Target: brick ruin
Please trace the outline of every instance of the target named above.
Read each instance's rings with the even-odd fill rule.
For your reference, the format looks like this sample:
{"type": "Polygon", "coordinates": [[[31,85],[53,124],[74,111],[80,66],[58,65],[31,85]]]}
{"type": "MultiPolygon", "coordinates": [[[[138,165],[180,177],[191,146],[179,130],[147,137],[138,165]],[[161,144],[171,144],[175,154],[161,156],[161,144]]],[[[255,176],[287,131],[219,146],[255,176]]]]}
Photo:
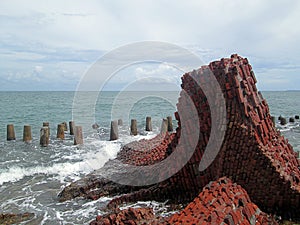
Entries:
{"type": "Polygon", "coordinates": [[[229,179],[224,177],[211,182],[203,188],[202,192],[180,212],[175,214],[169,218],[156,217],[150,208],[130,208],[122,210],[123,211],[117,209],[115,212],[105,216],[98,216],[95,220],[91,222],[91,225],[109,224],[147,224],[156,225],[161,224],[165,225],[178,224],[199,224],[203,225],[214,224],[231,224],[235,225],[240,224],[246,225],[255,224],[277,224],[277,222],[270,216],[263,212],[253,203],[251,201],[246,191],[241,186],[234,183],[229,179]]]}
{"type": "MultiPolygon", "coordinates": [[[[179,124],[175,134],[167,135],[159,145],[155,145],[155,151],[149,150],[149,146],[153,146],[157,139],[138,142],[123,148],[118,155],[118,160],[135,165],[146,165],[161,161],[171,156],[174,151],[178,151],[184,156],[187,146],[178,149],[178,144],[182,136],[182,132],[194,134],[194,125],[199,123],[200,128],[198,142],[190,159],[179,171],[169,178],[157,184],[144,187],[133,187],[116,184],[93,174],[83,180],[74,183],[67,187],[59,196],[61,201],[79,196],[83,196],[95,199],[105,195],[123,195],[112,200],[108,207],[117,206],[123,202],[142,200],[155,200],[162,201],[166,200],[177,203],[188,203],[194,201],[201,196],[205,195],[205,190],[201,191],[210,181],[216,181],[222,177],[226,177],[245,189],[251,200],[264,212],[279,215],[288,218],[297,218],[300,214],[300,179],[299,162],[292,147],[275,127],[272,121],[267,103],[256,87],[256,79],[252,68],[247,59],[233,54],[231,58],[223,59],[211,63],[207,66],[203,66],[197,70],[184,74],[182,78],[182,91],[177,105],[179,112],[187,112],[191,106],[183,95],[187,93],[197,111],[197,119],[187,116],[184,120],[180,119],[180,113],[174,113],[179,124]],[[217,118],[220,128],[225,125],[225,134],[220,149],[209,167],[200,172],[198,168],[210,138],[217,137],[212,129],[212,124],[211,111],[212,107],[218,108],[219,102],[215,101],[213,106],[208,104],[209,95],[213,95],[215,90],[209,89],[204,93],[199,84],[210,86],[210,79],[206,79],[206,75],[212,72],[219,84],[225,100],[226,109],[219,108],[226,111],[226,118],[217,118]]],[[[201,207],[202,201],[193,206],[201,207]]]]}

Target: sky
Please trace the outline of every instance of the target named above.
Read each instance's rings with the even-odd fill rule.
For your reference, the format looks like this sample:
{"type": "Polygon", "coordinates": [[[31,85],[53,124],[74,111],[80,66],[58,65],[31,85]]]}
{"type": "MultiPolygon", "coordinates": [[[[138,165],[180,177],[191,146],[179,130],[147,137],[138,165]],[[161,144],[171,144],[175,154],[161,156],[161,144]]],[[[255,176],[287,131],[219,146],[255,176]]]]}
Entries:
{"type": "MultiPolygon", "coordinates": [[[[53,0],[49,1],[37,0],[0,0],[0,91],[75,91],[85,75],[101,57],[117,48],[136,42],[151,41],[158,41],[174,44],[187,49],[197,55],[205,65],[211,61],[230,56],[235,53],[248,58],[253,68],[258,81],[259,90],[300,90],[300,25],[300,0],[254,0],[250,1],[236,0],[191,0],[187,1],[145,0],[121,0],[117,1],[103,0],[53,0]]],[[[139,80],[140,84],[160,78],[162,82],[156,82],[155,86],[162,84],[179,85],[182,72],[167,63],[142,63],[128,66],[121,71],[116,72],[121,79],[111,79],[103,85],[112,90],[124,89],[124,78],[128,82],[139,80]]]]}

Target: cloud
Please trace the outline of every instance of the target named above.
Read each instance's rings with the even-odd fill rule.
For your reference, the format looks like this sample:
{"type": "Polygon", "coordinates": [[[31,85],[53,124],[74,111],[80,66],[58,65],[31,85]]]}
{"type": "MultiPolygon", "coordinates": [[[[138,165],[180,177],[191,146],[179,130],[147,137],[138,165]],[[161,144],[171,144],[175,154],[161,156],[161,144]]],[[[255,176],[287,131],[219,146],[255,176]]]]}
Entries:
{"type": "Polygon", "coordinates": [[[34,71],[37,73],[41,73],[43,71],[43,67],[41,66],[35,66],[34,71]]]}
{"type": "MultiPolygon", "coordinates": [[[[217,59],[229,56],[233,53],[238,53],[248,58],[259,75],[264,81],[277,79],[270,68],[276,68],[284,74],[289,82],[277,88],[288,88],[296,73],[300,73],[299,45],[300,29],[297,25],[300,20],[300,2],[296,0],[268,0],[238,1],[218,0],[206,1],[202,0],[180,1],[171,2],[164,0],[160,1],[140,0],[116,1],[103,1],[91,0],[87,1],[73,0],[60,1],[56,0],[46,2],[35,0],[29,0],[21,4],[19,0],[0,0],[0,37],[2,69],[0,76],[5,77],[8,73],[19,74],[31,71],[34,66],[38,65],[44,67],[39,76],[51,76],[59,81],[76,76],[77,80],[81,76],[85,69],[104,53],[117,47],[133,42],[147,40],[156,40],[174,43],[192,50],[202,58],[205,63],[217,59]],[[60,73],[56,76],[53,71],[60,73]],[[75,69],[70,68],[71,63],[75,69]],[[296,71],[291,71],[292,66],[296,71]]],[[[136,73],[147,73],[152,72],[148,71],[132,71],[132,77],[136,73]]],[[[300,89],[300,86],[293,84],[295,88],[300,89]]],[[[165,70],[165,77],[170,71],[165,70]]],[[[153,71],[159,73],[164,71],[153,71]]]]}

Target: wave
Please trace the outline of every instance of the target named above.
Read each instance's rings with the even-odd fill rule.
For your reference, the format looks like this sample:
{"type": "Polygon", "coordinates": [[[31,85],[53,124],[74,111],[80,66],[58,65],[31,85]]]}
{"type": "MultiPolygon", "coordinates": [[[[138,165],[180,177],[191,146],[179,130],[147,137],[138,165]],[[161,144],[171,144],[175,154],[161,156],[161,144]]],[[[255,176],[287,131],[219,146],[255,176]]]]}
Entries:
{"type": "MultiPolygon", "coordinates": [[[[87,174],[102,167],[107,160],[115,158],[122,145],[122,144],[137,140],[144,138],[148,139],[153,137],[156,135],[152,132],[144,135],[131,136],[121,136],[119,140],[113,141],[100,141],[94,138],[87,138],[83,149],[76,149],[76,146],[60,146],[60,149],[71,150],[71,153],[65,155],[60,153],[60,157],[50,158],[51,162],[38,165],[34,165],[28,161],[24,166],[17,163],[12,163],[11,166],[4,169],[0,169],[0,185],[9,182],[16,182],[26,177],[42,174],[49,176],[54,176],[54,178],[60,180],[61,183],[65,183],[66,181],[71,179],[73,181],[79,179],[82,175],[87,174]]],[[[57,149],[58,145],[53,147],[57,149]]]]}

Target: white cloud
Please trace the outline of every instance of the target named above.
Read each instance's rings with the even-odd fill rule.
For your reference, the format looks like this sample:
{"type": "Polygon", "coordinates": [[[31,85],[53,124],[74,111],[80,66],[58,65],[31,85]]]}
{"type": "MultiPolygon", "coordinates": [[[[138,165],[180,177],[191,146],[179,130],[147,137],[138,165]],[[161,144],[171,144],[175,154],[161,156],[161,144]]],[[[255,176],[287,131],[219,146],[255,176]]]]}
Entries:
{"type": "MultiPolygon", "coordinates": [[[[59,80],[66,76],[71,77],[80,76],[80,72],[71,69],[65,64],[60,64],[59,75],[53,75],[48,69],[55,67],[54,62],[65,61],[66,57],[72,64],[77,62],[81,65],[75,67],[85,68],[100,56],[90,52],[83,55],[81,51],[89,49],[107,51],[119,46],[136,41],[151,40],[165,41],[192,48],[207,63],[212,60],[228,56],[232,53],[239,53],[258,65],[259,69],[265,68],[268,72],[260,75],[272,79],[272,71],[268,70],[268,59],[272,58],[272,63],[281,64],[282,72],[288,72],[281,62],[290,62],[291,66],[300,65],[299,52],[300,29],[297,25],[300,20],[300,0],[266,0],[240,1],[216,0],[206,1],[202,0],[180,1],[170,2],[165,0],[159,1],[148,0],[108,1],[101,1],[93,0],[83,1],[79,0],[51,1],[27,0],[26,3],[20,0],[0,0],[0,43],[4,48],[0,55],[3,66],[6,70],[0,76],[17,66],[20,71],[24,70],[28,71],[39,63],[43,68],[43,76],[52,76],[59,80]],[[85,66],[81,64],[85,60],[85,66]],[[62,72],[64,69],[67,73],[62,72]]],[[[164,74],[167,80],[170,70],[164,68],[157,68],[161,71],[149,70],[132,71],[138,75],[152,73],[164,74]]],[[[286,74],[286,79],[290,81],[295,76],[286,74]]],[[[274,82],[277,79],[273,75],[274,82]]]]}
{"type": "Polygon", "coordinates": [[[43,71],[43,67],[41,66],[35,66],[34,71],[37,73],[41,73],[43,71]]]}

